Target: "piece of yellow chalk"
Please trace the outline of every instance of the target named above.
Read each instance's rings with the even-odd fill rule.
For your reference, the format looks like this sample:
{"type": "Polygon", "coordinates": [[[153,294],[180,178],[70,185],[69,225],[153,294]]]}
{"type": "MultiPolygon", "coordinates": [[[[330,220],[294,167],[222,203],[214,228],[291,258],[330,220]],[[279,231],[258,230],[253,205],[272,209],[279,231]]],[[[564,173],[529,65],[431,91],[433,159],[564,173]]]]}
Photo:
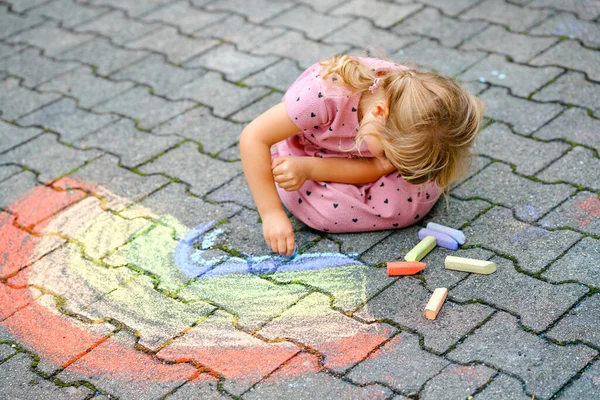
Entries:
{"type": "Polygon", "coordinates": [[[490,274],[496,271],[496,266],[494,262],[482,260],[473,259],[451,256],[447,256],[445,260],[445,268],[448,269],[481,274],[490,274]]]}
{"type": "Polygon", "coordinates": [[[437,244],[435,236],[427,236],[405,255],[404,259],[407,261],[419,261],[429,253],[437,244]]]}
{"type": "Polygon", "coordinates": [[[425,318],[431,320],[435,320],[447,296],[448,290],[447,288],[437,288],[433,293],[430,299],[425,308],[424,314],[425,318]]]}

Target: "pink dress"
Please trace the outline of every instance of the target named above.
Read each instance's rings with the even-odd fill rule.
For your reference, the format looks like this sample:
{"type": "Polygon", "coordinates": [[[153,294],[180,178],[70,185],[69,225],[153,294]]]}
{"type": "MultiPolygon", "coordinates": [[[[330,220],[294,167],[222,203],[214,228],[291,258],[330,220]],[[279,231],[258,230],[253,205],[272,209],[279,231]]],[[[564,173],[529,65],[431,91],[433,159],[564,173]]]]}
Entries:
{"type": "MultiPolygon", "coordinates": [[[[355,232],[402,228],[416,223],[428,213],[435,203],[440,193],[440,188],[434,183],[415,185],[407,183],[396,171],[372,183],[359,185],[316,181],[306,181],[300,190],[291,192],[278,188],[280,198],[289,211],[308,226],[321,231],[332,232],[355,232]]],[[[360,94],[353,95],[339,85],[331,85],[335,77],[322,80],[321,66],[317,63],[307,69],[289,88],[283,98],[289,116],[299,129],[298,134],[278,143],[275,149],[279,156],[342,157],[360,157],[357,151],[344,152],[339,149],[353,149],[359,123],[357,114],[360,94]]],[[[404,66],[373,58],[358,58],[374,69],[406,69],[404,66]]],[[[360,149],[363,157],[372,157],[365,145],[360,149]]]]}

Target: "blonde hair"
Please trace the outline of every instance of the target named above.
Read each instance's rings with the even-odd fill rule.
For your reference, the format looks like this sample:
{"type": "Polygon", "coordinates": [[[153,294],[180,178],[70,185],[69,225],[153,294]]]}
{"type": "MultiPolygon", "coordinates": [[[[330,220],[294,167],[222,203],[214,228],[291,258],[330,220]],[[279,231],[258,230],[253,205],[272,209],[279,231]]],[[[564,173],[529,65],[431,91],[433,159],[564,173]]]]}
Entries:
{"type": "Polygon", "coordinates": [[[481,128],[485,108],[483,101],[469,93],[455,80],[430,72],[422,72],[412,69],[399,70],[395,69],[375,71],[357,59],[345,55],[335,57],[320,63],[325,69],[324,80],[335,74],[349,90],[355,93],[361,93],[361,103],[365,100],[369,110],[382,90],[389,104],[389,116],[385,121],[377,119],[371,123],[361,124],[356,140],[356,148],[359,148],[365,136],[371,135],[380,140],[386,157],[398,170],[402,177],[409,183],[418,184],[434,181],[447,193],[451,184],[465,175],[472,162],[473,156],[470,149],[481,128]],[[377,77],[382,79],[374,96],[370,94],[369,88],[377,77]]]}

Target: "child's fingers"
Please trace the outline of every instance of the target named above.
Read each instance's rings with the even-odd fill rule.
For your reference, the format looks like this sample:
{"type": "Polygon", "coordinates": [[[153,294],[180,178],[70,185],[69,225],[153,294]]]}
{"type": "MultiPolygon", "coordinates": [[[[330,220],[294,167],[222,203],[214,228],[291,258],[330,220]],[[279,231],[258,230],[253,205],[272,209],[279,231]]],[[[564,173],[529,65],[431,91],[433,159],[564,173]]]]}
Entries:
{"type": "Polygon", "coordinates": [[[295,248],[295,241],[293,236],[288,236],[287,239],[287,248],[288,252],[286,253],[286,257],[290,257],[293,253],[295,248]]]}
{"type": "Polygon", "coordinates": [[[271,168],[273,169],[280,165],[281,164],[285,161],[285,157],[279,157],[272,159],[272,161],[271,168]]]}
{"type": "Polygon", "coordinates": [[[287,255],[288,251],[287,246],[287,242],[285,236],[282,236],[280,235],[277,241],[277,252],[282,255],[287,255]]]}

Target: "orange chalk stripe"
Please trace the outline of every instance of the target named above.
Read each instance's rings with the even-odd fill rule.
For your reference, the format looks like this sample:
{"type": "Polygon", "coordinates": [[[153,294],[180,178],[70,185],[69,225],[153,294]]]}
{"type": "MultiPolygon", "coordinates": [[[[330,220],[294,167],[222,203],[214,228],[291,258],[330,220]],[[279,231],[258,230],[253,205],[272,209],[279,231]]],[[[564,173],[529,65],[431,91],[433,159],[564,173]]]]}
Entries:
{"type": "Polygon", "coordinates": [[[425,263],[416,261],[410,262],[387,262],[387,270],[388,276],[398,276],[413,275],[425,269],[426,265],[425,263]]]}
{"type": "Polygon", "coordinates": [[[425,318],[431,320],[435,320],[447,296],[448,290],[447,288],[436,288],[425,308],[424,314],[425,318]]]}

